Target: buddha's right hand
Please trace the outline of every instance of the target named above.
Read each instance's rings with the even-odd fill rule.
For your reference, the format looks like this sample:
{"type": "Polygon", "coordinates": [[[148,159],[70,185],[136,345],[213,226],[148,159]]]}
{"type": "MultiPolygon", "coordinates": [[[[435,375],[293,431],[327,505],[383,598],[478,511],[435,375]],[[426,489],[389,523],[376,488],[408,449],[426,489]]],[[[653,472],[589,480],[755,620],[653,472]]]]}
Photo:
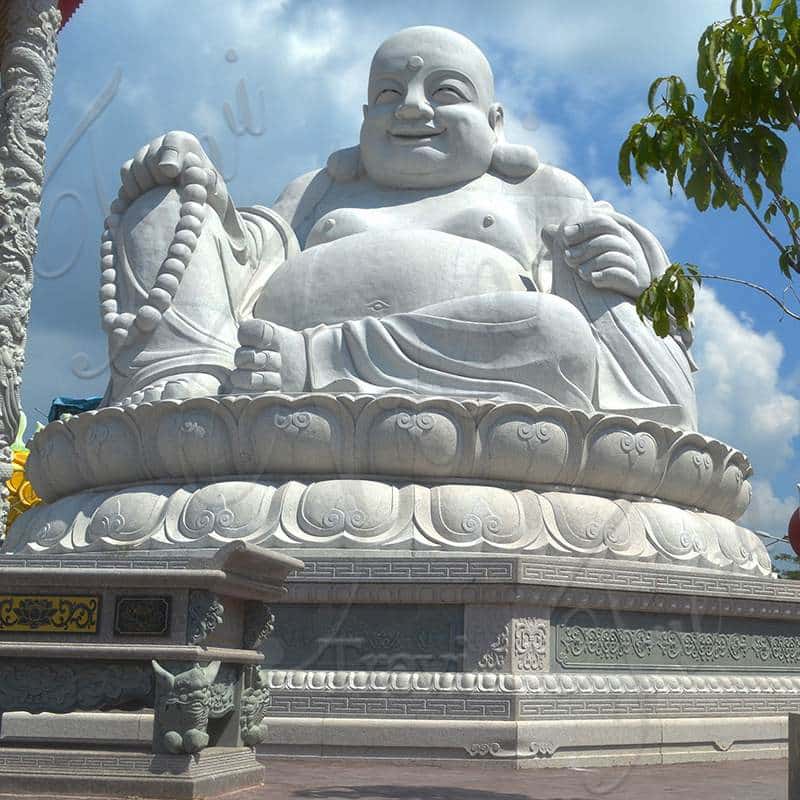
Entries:
{"type": "Polygon", "coordinates": [[[122,187],[119,194],[127,205],[154,187],[176,183],[185,167],[187,157],[191,155],[191,164],[207,170],[209,177],[207,202],[220,216],[224,216],[228,206],[228,194],[223,180],[197,138],[192,134],[181,131],[173,131],[155,139],[140,149],[133,158],[127,161],[121,168],[122,187]]]}

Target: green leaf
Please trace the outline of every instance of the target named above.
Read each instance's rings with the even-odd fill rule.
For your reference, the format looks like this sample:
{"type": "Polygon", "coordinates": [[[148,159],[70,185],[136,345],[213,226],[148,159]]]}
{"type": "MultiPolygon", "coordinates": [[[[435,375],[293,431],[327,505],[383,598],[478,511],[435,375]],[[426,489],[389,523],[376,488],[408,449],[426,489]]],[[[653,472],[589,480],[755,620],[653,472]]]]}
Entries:
{"type": "Polygon", "coordinates": [[[656,112],[655,100],[659,87],[665,82],[669,80],[667,77],[658,77],[651,85],[648,92],[647,99],[648,106],[652,112],[656,112]]]}
{"type": "Polygon", "coordinates": [[[618,171],[621,178],[626,185],[630,186],[632,181],[632,175],[630,161],[632,150],[632,144],[629,137],[623,143],[620,149],[618,160],[618,171]]]}

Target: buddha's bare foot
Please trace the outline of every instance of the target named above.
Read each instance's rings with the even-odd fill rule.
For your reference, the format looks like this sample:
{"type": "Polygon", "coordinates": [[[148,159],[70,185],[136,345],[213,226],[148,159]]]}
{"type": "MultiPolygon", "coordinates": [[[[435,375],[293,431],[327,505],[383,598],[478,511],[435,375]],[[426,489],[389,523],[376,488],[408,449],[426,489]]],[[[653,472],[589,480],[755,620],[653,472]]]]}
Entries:
{"type": "Polygon", "coordinates": [[[256,392],[277,391],[282,388],[281,369],[282,365],[281,348],[281,338],[279,334],[279,328],[263,320],[253,319],[242,322],[238,331],[240,345],[235,354],[235,367],[230,376],[230,383],[234,391],[256,392]]]}
{"type": "Polygon", "coordinates": [[[217,377],[204,373],[192,373],[163,379],[140,389],[112,404],[122,407],[165,399],[182,400],[198,397],[213,397],[218,395],[220,390],[220,381],[217,377]]]}

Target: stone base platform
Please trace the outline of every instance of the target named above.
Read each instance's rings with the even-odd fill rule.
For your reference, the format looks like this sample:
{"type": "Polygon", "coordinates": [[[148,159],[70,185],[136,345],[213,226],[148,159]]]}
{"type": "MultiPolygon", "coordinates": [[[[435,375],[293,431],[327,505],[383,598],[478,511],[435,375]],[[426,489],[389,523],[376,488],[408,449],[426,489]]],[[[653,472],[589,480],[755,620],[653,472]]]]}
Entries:
{"type": "Polygon", "coordinates": [[[270,699],[267,737],[259,752],[276,756],[370,757],[508,764],[515,767],[584,767],[786,757],[787,713],[800,711],[800,586],[784,580],[652,564],[628,564],[621,561],[472,553],[313,553],[304,549],[305,571],[290,578],[289,597],[274,606],[277,630],[266,653],[270,699]]]}
{"type": "Polygon", "coordinates": [[[261,755],[283,757],[413,759],[414,763],[488,763],[521,769],[570,767],[575,768],[779,758],[787,757],[787,717],[726,717],[702,716],[679,718],[661,717],[580,719],[574,718],[536,722],[516,721],[500,722],[413,720],[409,721],[381,718],[355,720],[336,717],[306,719],[271,718],[266,743],[258,748],[261,755]]]}
{"type": "Polygon", "coordinates": [[[214,796],[263,783],[264,769],[256,760],[251,747],[232,748],[212,747],[193,755],[156,754],[141,751],[16,748],[3,747],[0,751],[0,794],[28,795],[36,793],[80,797],[105,796],[155,798],[166,800],[186,800],[214,796]]]}

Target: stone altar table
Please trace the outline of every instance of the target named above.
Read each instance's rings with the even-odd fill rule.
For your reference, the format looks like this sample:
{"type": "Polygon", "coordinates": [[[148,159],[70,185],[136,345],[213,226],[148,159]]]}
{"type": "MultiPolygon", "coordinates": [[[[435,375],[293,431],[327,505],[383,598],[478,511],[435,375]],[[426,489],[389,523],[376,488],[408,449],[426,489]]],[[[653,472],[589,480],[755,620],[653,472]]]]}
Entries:
{"type": "Polygon", "coordinates": [[[27,471],[44,503],[15,521],[4,548],[7,560],[208,557],[233,545],[276,550],[307,565],[290,579],[291,597],[275,603],[276,633],[267,649],[268,753],[484,759],[527,767],[781,756],[786,752],[786,712],[797,709],[800,686],[800,590],[776,578],[760,538],[736,522],[749,504],[751,466],[744,454],[697,431],[690,332],[675,329],[662,340],[636,314],[635,299],[670,262],[652,233],[591,195],[576,177],[540,162],[532,148],[508,143],[488,61],[475,45],[453,31],[425,27],[403,30],[380,45],[372,62],[359,145],[331,154],[326,167],[292,180],[272,207],[236,208],[221,177],[195,137],[176,130],[145,145],[122,168],[122,185],[102,235],[100,309],[113,369],[103,408],[50,424],[33,439],[27,471]]]}
{"type": "Polygon", "coordinates": [[[112,794],[167,798],[206,797],[263,781],[263,769],[254,758],[252,747],[262,736],[260,724],[266,712],[267,695],[259,648],[272,629],[272,617],[265,603],[281,597],[287,573],[303,566],[300,561],[239,542],[232,542],[213,553],[114,554],[0,557],[3,593],[0,597],[0,710],[67,714],[71,712],[154,709],[152,739],[145,748],[139,738],[121,743],[111,720],[102,714],[84,715],[88,728],[66,745],[57,746],[58,718],[50,721],[52,736],[36,743],[17,741],[4,730],[0,753],[0,786],[5,793],[112,794]],[[106,741],[100,741],[92,726],[107,730],[106,741]]]}

